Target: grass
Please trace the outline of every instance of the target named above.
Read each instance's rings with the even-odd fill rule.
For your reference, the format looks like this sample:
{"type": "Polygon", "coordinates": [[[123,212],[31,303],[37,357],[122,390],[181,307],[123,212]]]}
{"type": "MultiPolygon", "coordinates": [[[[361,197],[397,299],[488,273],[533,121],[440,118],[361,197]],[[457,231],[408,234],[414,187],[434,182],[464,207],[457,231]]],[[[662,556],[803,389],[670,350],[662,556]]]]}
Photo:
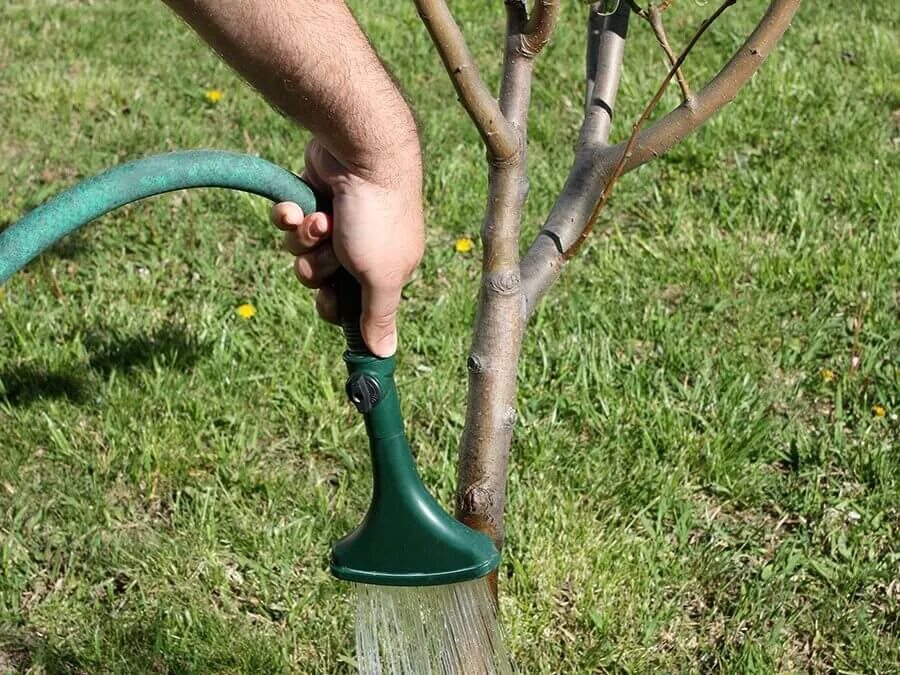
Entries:
{"type": "MultiPolygon", "coordinates": [[[[733,105],[665,158],[624,178],[594,236],[537,313],[526,341],[520,377],[520,424],[514,441],[501,605],[512,651],[523,672],[899,672],[898,485],[900,234],[897,192],[900,92],[896,77],[899,37],[891,2],[806,2],[784,42],[733,105]]],[[[352,615],[346,588],[327,574],[328,543],[354,525],[367,501],[369,479],[362,426],[342,399],[338,336],[315,318],[311,298],[295,283],[260,199],[209,190],[175,194],[124,208],[59,245],[4,286],[0,308],[0,672],[345,672],[352,669],[352,615]],[[234,314],[247,301],[259,310],[250,321],[234,314]]],[[[0,224],[7,223],[69,184],[124,159],[177,148],[220,147],[252,152],[297,169],[306,135],[272,112],[158,3],[15,0],[0,9],[0,224]],[[203,99],[210,87],[224,92],[218,105],[203,99]]],[[[481,148],[409,3],[355,3],[361,19],[417,109],[427,154],[428,251],[403,307],[400,388],[424,479],[449,504],[465,394],[465,360],[477,284],[478,256],[455,253],[455,238],[476,235],[486,189],[481,148]]],[[[525,227],[532,236],[562,183],[577,132],[582,79],[581,4],[567,2],[557,37],[539,62],[530,130],[531,193],[525,227]]],[[[615,132],[623,136],[664,72],[646,27],[634,25],[615,132]]],[[[704,40],[686,69],[696,84],[735,48],[764,3],[740,2],[704,40]]],[[[489,80],[496,84],[501,10],[470,0],[453,3],[489,80]]],[[[671,38],[682,42],[710,7],[686,1],[672,9],[671,38]]]]}

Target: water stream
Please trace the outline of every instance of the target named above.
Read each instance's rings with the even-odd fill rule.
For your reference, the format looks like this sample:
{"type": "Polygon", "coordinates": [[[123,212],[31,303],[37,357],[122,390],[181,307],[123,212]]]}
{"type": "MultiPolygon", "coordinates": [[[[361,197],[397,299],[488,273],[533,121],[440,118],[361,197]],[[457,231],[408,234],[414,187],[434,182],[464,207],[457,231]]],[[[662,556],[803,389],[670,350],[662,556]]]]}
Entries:
{"type": "Polygon", "coordinates": [[[356,647],[359,672],[363,675],[510,675],[514,672],[503,639],[485,578],[455,584],[423,587],[401,587],[353,584],[357,595],[356,647]]]}

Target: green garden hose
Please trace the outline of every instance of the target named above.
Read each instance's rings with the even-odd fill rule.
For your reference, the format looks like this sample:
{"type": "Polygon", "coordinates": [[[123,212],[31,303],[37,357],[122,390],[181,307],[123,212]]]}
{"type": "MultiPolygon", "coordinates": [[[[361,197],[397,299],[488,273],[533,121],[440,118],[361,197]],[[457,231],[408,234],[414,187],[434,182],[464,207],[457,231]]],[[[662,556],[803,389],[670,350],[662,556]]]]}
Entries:
{"type": "Polygon", "coordinates": [[[93,220],[119,207],[148,197],[186,188],[205,187],[231,188],[263,196],[276,202],[289,201],[297,203],[305,213],[328,208],[319,202],[311,189],[293,174],[265,160],[247,155],[214,150],[196,150],[157,155],[119,165],[82,182],[35,209],[0,234],[0,284],[38,255],[67,235],[93,220]]]}
{"type": "MultiPolygon", "coordinates": [[[[359,329],[360,287],[349,273],[341,272],[335,278],[340,313],[348,348],[344,356],[348,371],[347,394],[363,415],[370,443],[373,471],[373,492],[369,510],[357,530],[333,545],[331,570],[337,578],[364,583],[397,586],[424,586],[478,579],[497,567],[500,556],[488,537],[468,528],[445,513],[420,481],[404,431],[394,376],[395,359],[374,357],[366,348],[359,329]]],[[[80,183],[37,208],[0,233],[0,284],[66,235],[117,207],[165,192],[196,187],[224,187],[264,196],[275,202],[293,201],[306,213],[328,209],[330,205],[294,174],[257,157],[220,151],[202,150],[158,155],[120,165],[80,183]]]]}

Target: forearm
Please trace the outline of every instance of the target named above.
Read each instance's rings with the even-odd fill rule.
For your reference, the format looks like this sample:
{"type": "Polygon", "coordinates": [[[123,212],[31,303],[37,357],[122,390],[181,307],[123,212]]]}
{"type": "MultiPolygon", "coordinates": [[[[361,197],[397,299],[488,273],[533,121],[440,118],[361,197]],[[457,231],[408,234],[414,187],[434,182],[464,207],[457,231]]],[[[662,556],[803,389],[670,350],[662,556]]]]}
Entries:
{"type": "Polygon", "coordinates": [[[412,170],[418,171],[418,140],[411,112],[347,7],[341,0],[163,0],[202,36],[219,54],[272,104],[306,128],[337,158],[359,176],[386,185],[412,170]]]}

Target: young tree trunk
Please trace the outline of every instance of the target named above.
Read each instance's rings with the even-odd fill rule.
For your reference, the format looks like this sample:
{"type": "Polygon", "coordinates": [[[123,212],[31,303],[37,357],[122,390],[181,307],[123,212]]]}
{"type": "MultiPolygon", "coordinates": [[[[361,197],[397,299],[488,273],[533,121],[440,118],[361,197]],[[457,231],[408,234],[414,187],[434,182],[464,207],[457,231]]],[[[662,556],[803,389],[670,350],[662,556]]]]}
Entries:
{"type": "Polygon", "coordinates": [[[489,204],[482,231],[483,271],[473,340],[467,362],[469,382],[466,421],[460,448],[456,516],[465,524],[489,535],[500,550],[504,542],[503,516],[505,509],[509,451],[516,419],[516,372],[525,322],[525,305],[519,269],[517,235],[527,188],[523,167],[523,159],[510,164],[491,167],[489,175],[489,204]]]}

